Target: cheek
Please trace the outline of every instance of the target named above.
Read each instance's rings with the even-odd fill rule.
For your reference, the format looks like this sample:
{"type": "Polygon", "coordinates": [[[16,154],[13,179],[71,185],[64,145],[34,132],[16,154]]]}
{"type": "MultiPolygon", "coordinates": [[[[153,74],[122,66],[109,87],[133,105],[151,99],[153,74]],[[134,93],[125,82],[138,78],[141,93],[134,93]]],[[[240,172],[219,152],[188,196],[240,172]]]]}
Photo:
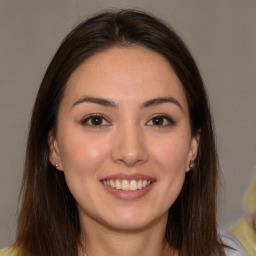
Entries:
{"type": "Polygon", "coordinates": [[[182,136],[176,136],[171,137],[163,139],[163,140],[158,142],[157,146],[153,147],[151,151],[154,156],[154,158],[157,162],[162,168],[164,170],[171,174],[172,172],[186,171],[186,168],[189,150],[189,146],[188,139],[182,136]]]}
{"type": "Polygon", "coordinates": [[[108,150],[107,143],[98,142],[97,140],[91,140],[82,136],[78,134],[75,136],[73,136],[66,140],[62,142],[60,149],[60,153],[64,171],[67,172],[76,172],[81,174],[81,175],[93,173],[97,170],[104,161],[108,154],[108,150]]]}
{"type": "Polygon", "coordinates": [[[175,136],[169,136],[159,140],[157,144],[155,142],[155,147],[151,146],[151,154],[153,162],[153,166],[158,170],[157,174],[157,178],[160,185],[157,188],[156,186],[157,192],[153,201],[158,202],[158,208],[164,211],[168,211],[168,210],[177,198],[183,186],[186,173],[187,169],[187,161],[189,149],[189,137],[185,137],[175,134],[175,136]]]}
{"type": "Polygon", "coordinates": [[[108,155],[108,150],[107,143],[97,142],[97,140],[90,140],[87,135],[85,139],[81,134],[77,133],[75,136],[74,134],[68,139],[62,140],[62,143],[60,149],[61,156],[65,178],[70,191],[73,196],[78,204],[82,206],[83,209],[95,208],[95,202],[94,197],[97,192],[98,187],[94,185],[97,184],[100,173],[101,166],[103,165],[108,155]]]}

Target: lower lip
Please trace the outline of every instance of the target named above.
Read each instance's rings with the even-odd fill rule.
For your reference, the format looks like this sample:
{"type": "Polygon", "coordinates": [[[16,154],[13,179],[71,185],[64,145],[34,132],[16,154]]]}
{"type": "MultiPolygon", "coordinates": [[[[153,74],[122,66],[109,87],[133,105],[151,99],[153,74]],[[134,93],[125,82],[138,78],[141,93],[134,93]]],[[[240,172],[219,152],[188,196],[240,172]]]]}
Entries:
{"type": "Polygon", "coordinates": [[[123,200],[136,200],[144,196],[149,192],[152,187],[154,183],[154,182],[149,185],[139,190],[131,191],[126,191],[115,189],[111,187],[107,186],[103,184],[102,184],[106,190],[116,197],[117,198],[123,200]]]}

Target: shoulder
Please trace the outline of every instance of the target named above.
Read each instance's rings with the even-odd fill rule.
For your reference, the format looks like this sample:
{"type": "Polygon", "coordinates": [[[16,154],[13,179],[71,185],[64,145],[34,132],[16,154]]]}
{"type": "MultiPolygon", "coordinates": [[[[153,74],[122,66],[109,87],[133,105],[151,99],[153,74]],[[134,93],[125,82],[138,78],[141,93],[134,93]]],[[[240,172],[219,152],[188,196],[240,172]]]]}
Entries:
{"type": "Polygon", "coordinates": [[[221,239],[225,245],[226,245],[231,248],[226,248],[225,251],[226,256],[249,256],[245,249],[237,239],[230,233],[226,231],[220,230],[221,239]]]}
{"type": "Polygon", "coordinates": [[[20,256],[17,251],[17,250],[12,247],[10,247],[8,248],[0,249],[0,256],[20,256]]]}

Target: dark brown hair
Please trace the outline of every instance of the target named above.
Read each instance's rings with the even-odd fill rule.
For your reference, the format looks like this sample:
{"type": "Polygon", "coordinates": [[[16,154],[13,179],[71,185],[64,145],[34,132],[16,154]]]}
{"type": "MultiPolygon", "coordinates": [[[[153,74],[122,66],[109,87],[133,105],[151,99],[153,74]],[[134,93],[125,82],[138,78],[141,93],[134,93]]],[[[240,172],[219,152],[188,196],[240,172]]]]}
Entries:
{"type": "Polygon", "coordinates": [[[48,157],[49,153],[48,138],[49,131],[53,130],[56,126],[58,111],[67,80],[77,67],[89,57],[98,52],[113,46],[120,47],[141,46],[158,53],[168,60],[182,83],[189,107],[191,129],[192,135],[200,129],[201,135],[199,150],[194,170],[187,174],[183,188],[175,203],[170,208],[165,238],[171,246],[179,250],[181,256],[197,256],[222,255],[222,244],[218,236],[216,226],[216,196],[218,165],[212,122],[207,97],[201,77],[195,62],[183,42],[172,29],[153,16],[138,11],[128,10],[122,10],[115,12],[106,12],[98,14],[78,25],[64,40],[50,63],[38,92],[32,115],[27,147],[22,190],[23,200],[18,222],[17,240],[15,245],[26,255],[35,256],[78,255],[78,249],[80,242],[80,225],[76,203],[67,186],[63,173],[56,170],[50,163],[48,157]]]}

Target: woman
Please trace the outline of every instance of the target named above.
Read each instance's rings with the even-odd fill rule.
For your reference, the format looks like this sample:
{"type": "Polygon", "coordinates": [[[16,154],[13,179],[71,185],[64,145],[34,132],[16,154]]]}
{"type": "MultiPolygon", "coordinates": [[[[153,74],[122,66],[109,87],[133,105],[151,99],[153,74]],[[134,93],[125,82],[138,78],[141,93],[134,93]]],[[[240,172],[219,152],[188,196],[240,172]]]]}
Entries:
{"type": "Polygon", "coordinates": [[[216,191],[218,175],[218,164],[210,111],[203,83],[195,62],[182,41],[173,31],[157,19],[149,15],[135,11],[124,10],[116,12],[106,12],[95,16],[76,27],[65,39],[56,53],[47,70],[38,93],[33,112],[27,147],[23,187],[23,200],[18,222],[17,239],[12,249],[13,255],[82,255],[173,255],[192,256],[225,255],[224,246],[216,228],[216,191]]]}

